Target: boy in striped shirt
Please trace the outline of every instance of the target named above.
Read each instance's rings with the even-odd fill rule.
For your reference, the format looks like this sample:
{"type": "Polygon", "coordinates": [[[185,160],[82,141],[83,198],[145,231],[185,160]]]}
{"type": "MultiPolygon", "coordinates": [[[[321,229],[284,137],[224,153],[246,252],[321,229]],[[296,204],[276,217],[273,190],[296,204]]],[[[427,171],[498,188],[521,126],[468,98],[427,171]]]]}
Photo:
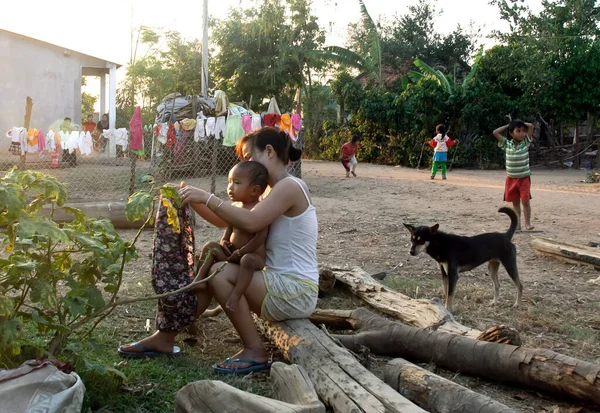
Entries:
{"type": "Polygon", "coordinates": [[[507,176],[505,186],[504,200],[512,203],[515,211],[519,217],[519,231],[521,228],[520,224],[521,216],[521,205],[522,203],[525,222],[525,230],[531,230],[535,228],[531,225],[530,187],[531,183],[530,178],[531,174],[529,164],[529,147],[532,141],[534,126],[530,123],[526,123],[520,120],[513,120],[508,124],[496,129],[493,133],[498,142],[498,146],[504,150],[506,155],[506,166],[507,176]],[[508,134],[512,139],[511,141],[502,135],[508,129],[508,134]]]}

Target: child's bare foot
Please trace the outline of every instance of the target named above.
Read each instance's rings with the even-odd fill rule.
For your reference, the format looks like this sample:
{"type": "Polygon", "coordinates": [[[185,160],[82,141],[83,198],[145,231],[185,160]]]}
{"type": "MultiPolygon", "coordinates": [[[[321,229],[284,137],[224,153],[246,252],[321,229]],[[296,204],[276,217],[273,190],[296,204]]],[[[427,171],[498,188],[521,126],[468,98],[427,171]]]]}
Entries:
{"type": "Polygon", "coordinates": [[[351,172],[354,177],[357,177],[356,173],[353,171],[351,172]]]}
{"type": "Polygon", "coordinates": [[[447,179],[446,176],[443,176],[442,179],[445,180],[447,179]]]}
{"type": "Polygon", "coordinates": [[[535,227],[530,224],[526,224],[525,227],[526,230],[529,231],[533,230],[535,227]]]}

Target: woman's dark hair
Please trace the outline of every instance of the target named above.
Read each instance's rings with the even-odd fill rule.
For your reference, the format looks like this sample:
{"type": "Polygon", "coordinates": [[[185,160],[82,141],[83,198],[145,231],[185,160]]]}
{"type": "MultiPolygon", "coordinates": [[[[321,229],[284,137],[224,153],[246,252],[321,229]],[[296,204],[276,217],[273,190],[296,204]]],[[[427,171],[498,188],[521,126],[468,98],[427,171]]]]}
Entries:
{"type": "Polygon", "coordinates": [[[261,189],[261,193],[265,191],[265,190],[268,185],[268,171],[265,166],[264,166],[258,162],[252,161],[243,161],[235,165],[237,169],[248,176],[248,180],[250,185],[258,185],[261,189]]]}
{"type": "Polygon", "coordinates": [[[445,125],[441,124],[440,124],[436,126],[436,133],[441,134],[443,137],[446,133],[446,129],[445,125]]]}
{"type": "Polygon", "coordinates": [[[508,132],[509,136],[512,136],[513,133],[516,128],[522,128],[526,127],[525,123],[521,120],[519,119],[515,119],[510,122],[508,126],[508,132]]]}
{"type": "Polygon", "coordinates": [[[352,135],[351,143],[356,143],[360,140],[360,136],[356,133],[352,135]]]}
{"type": "Polygon", "coordinates": [[[294,147],[291,139],[287,133],[276,128],[272,127],[264,127],[242,137],[236,146],[236,153],[239,159],[244,159],[243,148],[244,144],[249,143],[255,148],[261,151],[264,151],[267,145],[271,145],[279,158],[285,165],[290,161],[294,162],[300,159],[302,152],[301,150],[294,147]]]}

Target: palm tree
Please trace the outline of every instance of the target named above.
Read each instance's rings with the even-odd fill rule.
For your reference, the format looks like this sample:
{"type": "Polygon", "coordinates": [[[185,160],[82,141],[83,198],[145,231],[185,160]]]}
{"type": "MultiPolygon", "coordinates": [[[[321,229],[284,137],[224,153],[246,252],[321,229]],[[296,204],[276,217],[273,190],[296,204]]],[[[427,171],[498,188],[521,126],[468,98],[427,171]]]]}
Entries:
{"type": "Polygon", "coordinates": [[[333,46],[325,47],[319,54],[325,59],[341,65],[357,69],[360,71],[361,75],[367,75],[375,79],[377,84],[382,84],[382,58],[380,37],[375,24],[362,0],[358,0],[361,8],[362,22],[367,30],[366,41],[368,45],[367,52],[363,55],[357,53],[349,49],[343,47],[333,46]]]}

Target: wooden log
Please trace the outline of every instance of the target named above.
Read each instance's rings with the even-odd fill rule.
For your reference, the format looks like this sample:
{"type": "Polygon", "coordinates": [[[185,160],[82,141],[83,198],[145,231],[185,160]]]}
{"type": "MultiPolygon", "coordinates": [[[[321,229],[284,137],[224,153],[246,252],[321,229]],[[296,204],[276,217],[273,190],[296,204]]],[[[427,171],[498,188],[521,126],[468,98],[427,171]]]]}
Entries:
{"type": "Polygon", "coordinates": [[[330,268],[324,267],[319,272],[319,294],[325,294],[333,290],[335,286],[336,280],[334,273],[332,272],[330,268]]]}
{"type": "Polygon", "coordinates": [[[527,386],[554,394],[600,404],[600,365],[565,356],[550,350],[519,347],[512,345],[479,341],[442,332],[416,328],[385,319],[365,309],[359,309],[352,312],[352,325],[359,333],[352,335],[334,335],[344,346],[352,351],[356,351],[366,347],[374,354],[393,357],[399,357],[426,362],[432,362],[441,368],[515,385],[527,386]]]}
{"type": "Polygon", "coordinates": [[[294,365],[290,366],[276,361],[271,368],[271,382],[275,391],[276,400],[245,392],[220,381],[205,380],[187,384],[177,394],[175,400],[175,413],[222,413],[226,412],[263,413],[325,413],[325,407],[319,400],[306,372],[301,367],[294,365]]]}
{"type": "Polygon", "coordinates": [[[591,266],[596,268],[600,268],[600,250],[592,247],[581,245],[572,244],[544,238],[536,238],[532,240],[532,246],[536,251],[538,253],[555,257],[563,261],[591,266]]]}
{"type": "Polygon", "coordinates": [[[386,366],[384,374],[384,381],[407,398],[431,413],[516,413],[516,411],[499,402],[432,373],[401,358],[390,361],[386,366]]]}
{"type": "Polygon", "coordinates": [[[260,331],[275,344],[290,361],[301,366],[306,370],[320,397],[326,405],[331,406],[334,412],[341,413],[400,413],[424,412],[425,411],[413,404],[384,383],[363,366],[345,349],[336,345],[327,335],[305,319],[293,320],[276,323],[267,322],[256,318],[256,323],[260,331]]]}
{"type": "MultiPolygon", "coordinates": [[[[146,219],[133,222],[128,221],[125,214],[126,201],[109,202],[105,201],[99,201],[97,202],[69,203],[66,206],[79,209],[89,218],[104,219],[109,219],[115,228],[120,229],[139,229],[146,219]]],[[[69,222],[73,220],[73,216],[60,209],[56,209],[54,213],[54,221],[59,223],[62,222],[69,222]]],[[[43,207],[42,212],[50,217],[51,208],[47,205],[43,207]]],[[[148,223],[146,228],[153,228],[153,224],[148,223]]]]}
{"type": "Polygon", "coordinates": [[[406,324],[421,328],[433,327],[445,332],[476,338],[483,332],[465,326],[457,322],[452,315],[442,304],[439,300],[430,300],[414,299],[386,287],[378,282],[362,269],[357,267],[350,270],[338,269],[333,269],[337,281],[347,287],[351,292],[376,309],[406,324]]]}

